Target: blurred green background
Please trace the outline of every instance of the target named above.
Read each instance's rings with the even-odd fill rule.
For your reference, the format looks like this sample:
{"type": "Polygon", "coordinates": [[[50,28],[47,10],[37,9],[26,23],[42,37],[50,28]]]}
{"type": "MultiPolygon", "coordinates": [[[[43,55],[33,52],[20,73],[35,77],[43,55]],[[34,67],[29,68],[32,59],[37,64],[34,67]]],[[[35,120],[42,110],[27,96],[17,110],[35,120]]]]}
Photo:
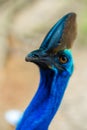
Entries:
{"type": "Polygon", "coordinates": [[[50,127],[50,130],[55,130],[59,129],[66,130],[87,130],[87,93],[86,95],[87,89],[87,0],[31,0],[0,0],[0,130],[12,130],[16,128],[12,126],[5,120],[5,114],[8,110],[13,109],[17,109],[23,112],[27,105],[30,101],[34,94],[38,86],[39,80],[39,71],[36,65],[29,63],[25,63],[24,59],[27,53],[39,47],[43,39],[49,30],[58,20],[60,18],[67,13],[71,12],[75,12],[77,15],[77,38],[75,42],[72,50],[75,63],[75,71],[71,79],[62,104],[59,111],[56,115],[50,127]]]}

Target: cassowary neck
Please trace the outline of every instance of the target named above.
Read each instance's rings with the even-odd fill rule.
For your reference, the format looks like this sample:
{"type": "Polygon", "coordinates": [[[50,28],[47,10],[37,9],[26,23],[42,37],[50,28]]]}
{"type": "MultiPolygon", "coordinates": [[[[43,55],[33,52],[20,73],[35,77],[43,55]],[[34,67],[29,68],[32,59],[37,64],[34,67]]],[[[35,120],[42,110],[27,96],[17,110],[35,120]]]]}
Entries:
{"type": "Polygon", "coordinates": [[[56,70],[53,71],[49,69],[45,70],[44,69],[40,69],[41,78],[40,81],[39,87],[33,99],[30,104],[25,111],[23,117],[18,126],[16,130],[47,130],[49,125],[55,114],[60,104],[66,87],[69,79],[70,75],[66,74],[66,72],[59,72],[56,70]]]}

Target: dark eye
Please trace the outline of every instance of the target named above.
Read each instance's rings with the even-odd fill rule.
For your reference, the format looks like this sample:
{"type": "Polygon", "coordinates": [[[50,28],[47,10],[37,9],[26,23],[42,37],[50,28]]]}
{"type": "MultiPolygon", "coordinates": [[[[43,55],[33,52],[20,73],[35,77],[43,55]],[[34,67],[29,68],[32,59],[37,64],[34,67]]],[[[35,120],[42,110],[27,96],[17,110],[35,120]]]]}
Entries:
{"type": "Polygon", "coordinates": [[[63,64],[67,63],[68,59],[67,58],[65,55],[60,55],[59,58],[59,62],[63,64]]]}

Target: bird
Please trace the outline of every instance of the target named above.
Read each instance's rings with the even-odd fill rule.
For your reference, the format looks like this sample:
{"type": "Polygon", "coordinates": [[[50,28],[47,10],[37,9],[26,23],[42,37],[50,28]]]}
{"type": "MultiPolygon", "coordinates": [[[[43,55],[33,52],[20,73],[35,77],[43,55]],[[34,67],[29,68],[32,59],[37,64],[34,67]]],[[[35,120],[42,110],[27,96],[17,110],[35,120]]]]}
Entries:
{"type": "Polygon", "coordinates": [[[71,12],[65,15],[61,18],[57,22],[50,30],[44,39],[42,43],[38,49],[31,52],[25,57],[25,60],[28,62],[32,62],[38,66],[39,67],[40,77],[40,82],[37,90],[33,98],[23,113],[21,118],[18,122],[16,128],[16,130],[48,130],[50,124],[55,115],[58,110],[62,100],[70,78],[71,77],[74,70],[74,63],[72,54],[71,49],[73,45],[74,40],[76,39],[77,32],[76,15],[77,17],[76,13],[72,12],[71,12]]]}

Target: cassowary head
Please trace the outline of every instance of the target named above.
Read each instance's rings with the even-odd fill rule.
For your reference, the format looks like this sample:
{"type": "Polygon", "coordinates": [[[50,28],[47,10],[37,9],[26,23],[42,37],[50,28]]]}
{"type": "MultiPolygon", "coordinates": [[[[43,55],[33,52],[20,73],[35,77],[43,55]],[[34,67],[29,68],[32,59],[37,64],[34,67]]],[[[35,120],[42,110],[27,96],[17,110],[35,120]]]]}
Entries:
{"type": "Polygon", "coordinates": [[[72,55],[69,49],[72,47],[72,44],[76,37],[76,14],[74,13],[70,13],[66,15],[59,20],[52,28],[48,33],[41,45],[39,49],[32,52],[27,55],[26,60],[27,61],[36,63],[38,66],[43,68],[48,69],[48,68],[52,70],[57,69],[61,71],[66,71],[70,73],[71,74],[72,74],[73,68],[73,62],[72,55]]]}

